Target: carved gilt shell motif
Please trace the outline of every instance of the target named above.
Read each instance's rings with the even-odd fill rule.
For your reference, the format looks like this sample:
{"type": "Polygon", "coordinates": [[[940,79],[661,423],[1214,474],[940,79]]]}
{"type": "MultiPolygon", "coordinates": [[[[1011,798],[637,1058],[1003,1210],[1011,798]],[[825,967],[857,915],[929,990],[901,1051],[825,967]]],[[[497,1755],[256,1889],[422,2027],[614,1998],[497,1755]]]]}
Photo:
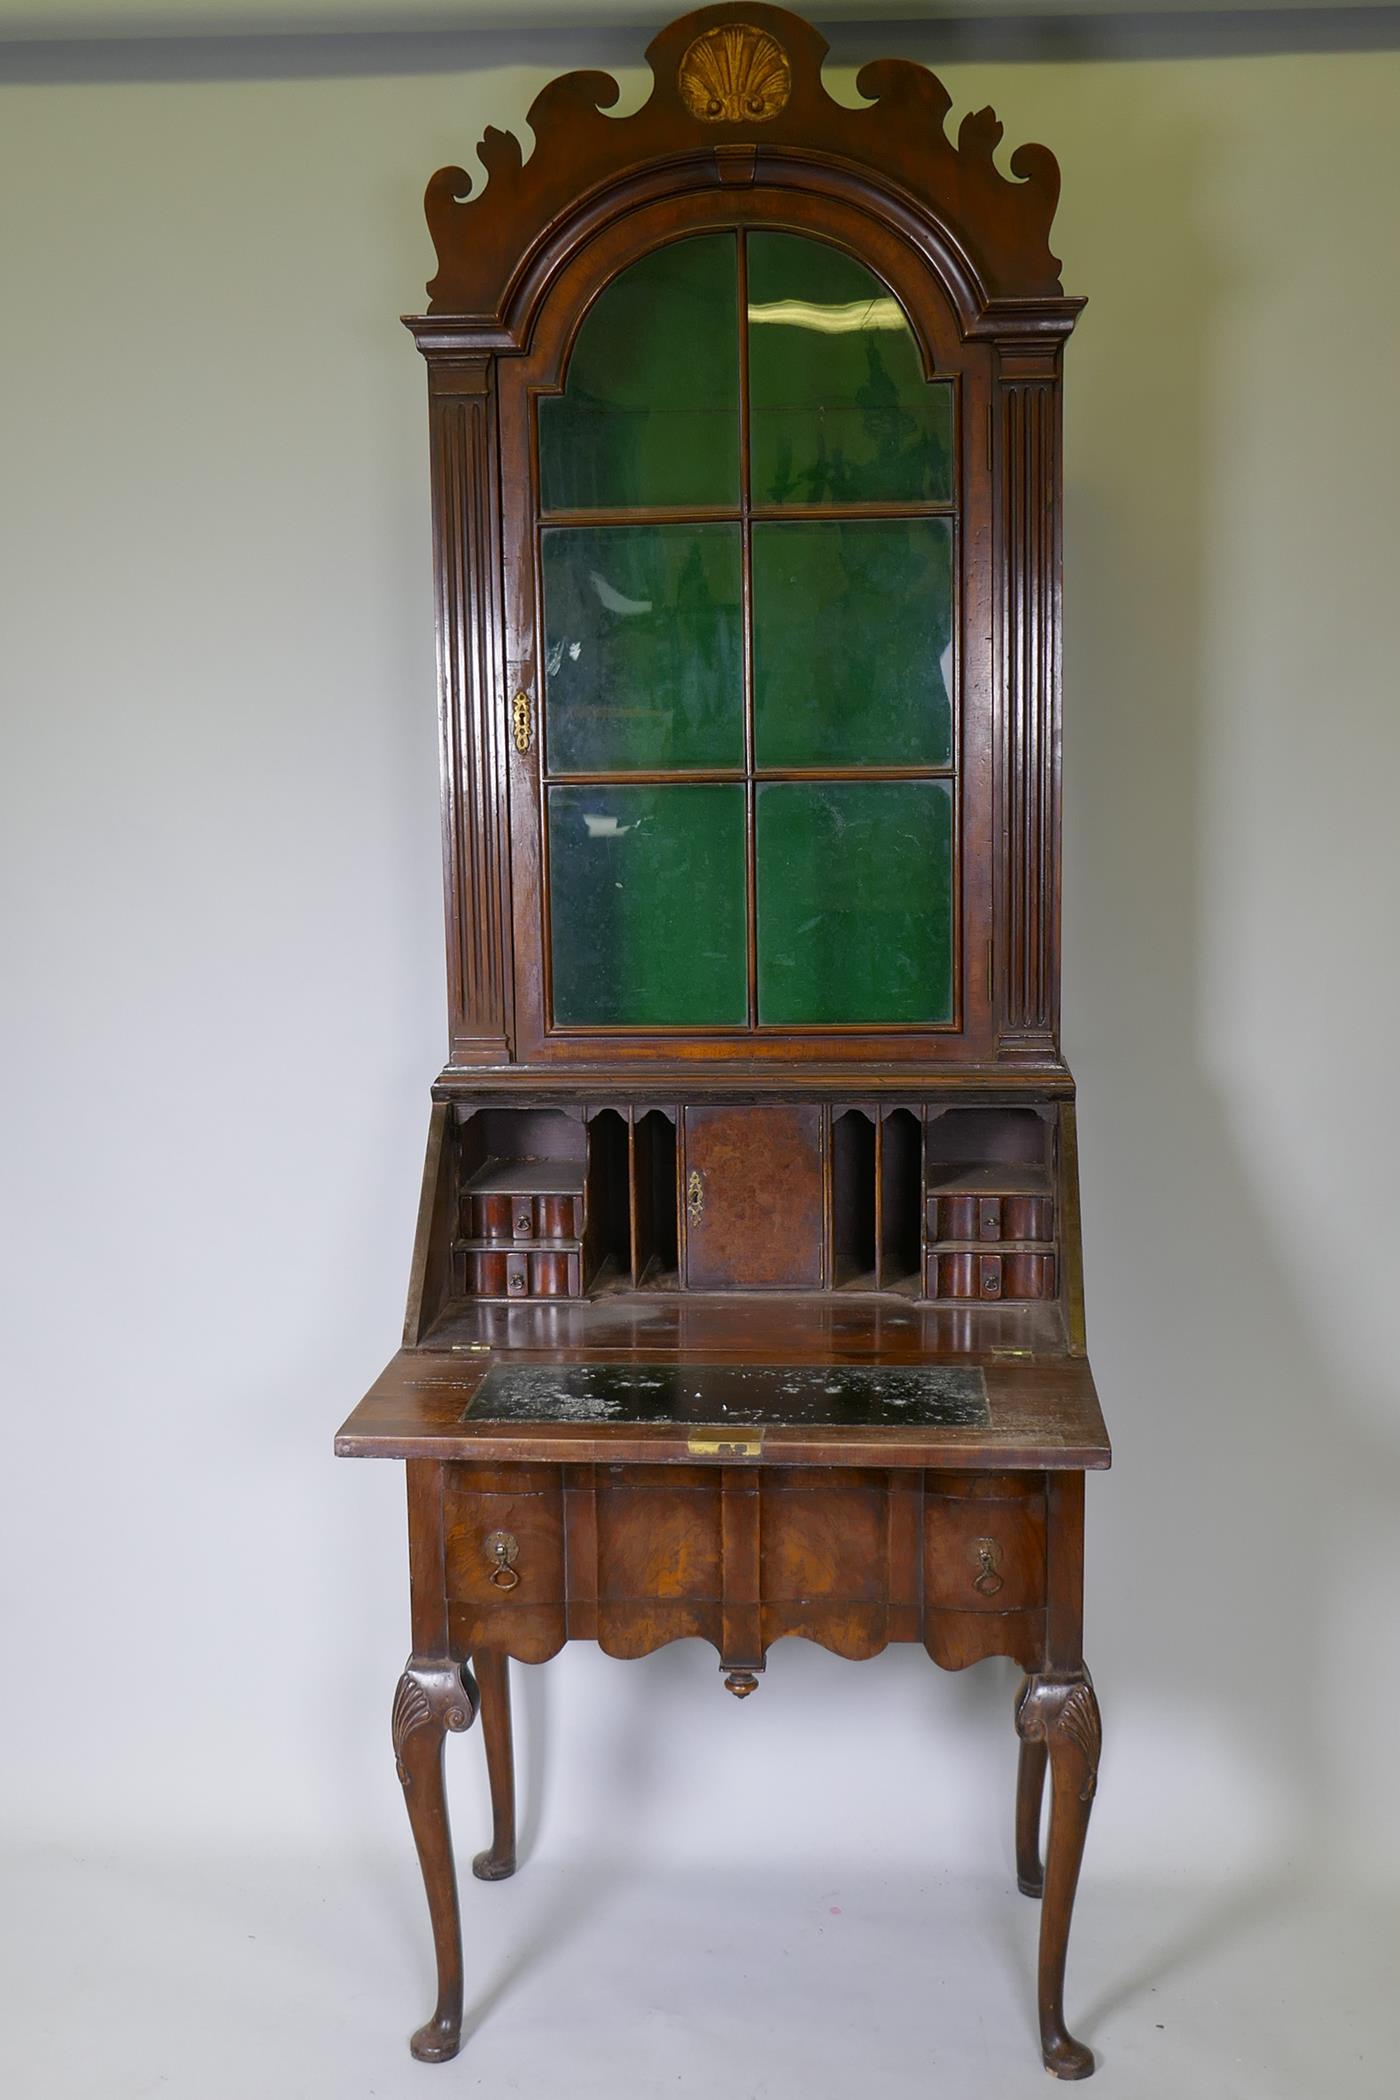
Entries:
{"type": "Polygon", "coordinates": [[[747,24],[732,24],[706,31],[689,46],[679,67],[678,84],[682,101],[693,116],[702,121],[721,123],[763,122],[772,119],[785,107],[791,92],[791,71],[785,50],[771,34],[747,24]]]}

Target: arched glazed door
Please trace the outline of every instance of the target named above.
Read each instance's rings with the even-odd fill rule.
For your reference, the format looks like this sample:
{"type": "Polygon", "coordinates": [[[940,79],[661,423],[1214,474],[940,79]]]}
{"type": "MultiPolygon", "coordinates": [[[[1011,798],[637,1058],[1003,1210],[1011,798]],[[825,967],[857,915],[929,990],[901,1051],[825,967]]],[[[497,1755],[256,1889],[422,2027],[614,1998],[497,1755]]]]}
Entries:
{"type": "Polygon", "coordinates": [[[699,221],[603,273],[596,258],[554,294],[531,355],[503,373],[507,568],[515,551],[515,657],[532,705],[530,740],[511,775],[516,955],[521,1055],[574,1054],[581,1038],[607,1035],[624,1055],[673,1054],[677,1035],[703,1035],[719,1055],[772,1056],[795,1038],[830,1037],[833,1056],[860,1055],[863,1038],[906,1057],[953,1045],[968,1025],[961,965],[982,896],[964,894],[961,838],[980,818],[985,753],[963,751],[966,606],[962,454],[976,350],[956,348],[947,309],[926,267],[904,255],[905,295],[854,251],[853,231],[766,222],[757,198],[743,224],[699,221]],[[922,278],[923,338],[915,330],[907,286],[922,278]]]}

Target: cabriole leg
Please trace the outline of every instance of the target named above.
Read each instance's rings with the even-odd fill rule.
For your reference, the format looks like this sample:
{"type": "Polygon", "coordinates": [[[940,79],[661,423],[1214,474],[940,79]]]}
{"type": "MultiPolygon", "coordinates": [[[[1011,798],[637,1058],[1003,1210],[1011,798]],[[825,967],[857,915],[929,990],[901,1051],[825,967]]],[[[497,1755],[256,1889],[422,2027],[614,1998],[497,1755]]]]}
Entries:
{"type": "Polygon", "coordinates": [[[1044,1675],[1028,1678],[1017,1709],[1017,1728],[1023,1744],[1040,1745],[1049,1760],[1051,1806],[1039,1948],[1038,1991],[1042,2049],[1046,2068],[1061,2079],[1089,2077],[1094,2068],[1093,2052],[1069,2033],[1064,2022],[1063,1987],[1070,1921],[1099,1764],[1101,1729],[1097,1701],[1087,1676],[1044,1675]]]}
{"type": "MultiPolygon", "coordinates": [[[[1019,1749],[1015,1818],[1015,1844],[1018,1887],[1026,1895],[1038,1898],[1043,1894],[1044,1878],[1040,1852],[1040,1831],[1048,1749],[1043,1739],[1028,1739],[1022,1736],[1019,1749]]],[[[1023,1680],[1017,1699],[1018,1714],[1030,1680],[1023,1680]]]]}
{"type": "Polygon", "coordinates": [[[394,1695],[392,1730],[396,1767],[403,1789],[425,1885],[436,1954],[438,1994],[434,2016],[410,2038],[413,2057],[430,2063],[455,2057],[460,2045],[463,1996],[462,1952],[457,1887],[443,1777],[443,1744],[446,1731],[462,1732],[472,1724],[479,1703],[475,1683],[466,1669],[450,1660],[410,1657],[394,1695]]]}
{"type": "Polygon", "coordinates": [[[477,1877],[490,1882],[510,1877],[516,1870],[515,1799],[508,1657],[500,1651],[482,1650],[472,1658],[480,1696],[480,1707],[492,1806],[493,1830],[491,1846],[475,1857],[472,1870],[477,1877]]]}

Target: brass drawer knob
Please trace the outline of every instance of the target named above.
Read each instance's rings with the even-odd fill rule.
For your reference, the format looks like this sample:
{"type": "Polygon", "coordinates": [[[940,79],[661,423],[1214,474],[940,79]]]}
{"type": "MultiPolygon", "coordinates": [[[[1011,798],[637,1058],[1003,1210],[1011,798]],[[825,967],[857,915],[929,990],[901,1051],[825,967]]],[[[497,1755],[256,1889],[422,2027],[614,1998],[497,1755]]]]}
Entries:
{"type": "Polygon", "coordinates": [[[519,1585],[520,1577],[514,1566],[519,1550],[517,1538],[507,1531],[499,1530],[489,1535],[485,1542],[485,1551],[494,1563],[489,1579],[494,1587],[509,1592],[519,1585]]]}
{"type": "Polygon", "coordinates": [[[998,1570],[1001,1558],[1001,1549],[997,1541],[983,1536],[974,1543],[980,1570],[972,1585],[984,1598],[996,1595],[1005,1584],[998,1570]]]}

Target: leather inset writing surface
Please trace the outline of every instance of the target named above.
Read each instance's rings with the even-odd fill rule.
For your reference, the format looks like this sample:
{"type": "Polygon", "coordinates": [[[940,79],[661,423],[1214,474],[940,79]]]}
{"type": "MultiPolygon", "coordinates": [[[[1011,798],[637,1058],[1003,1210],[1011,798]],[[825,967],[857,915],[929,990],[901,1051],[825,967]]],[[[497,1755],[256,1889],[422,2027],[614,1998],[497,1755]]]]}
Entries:
{"type": "MultiPolygon", "coordinates": [[[[933,1365],[779,1365],[655,1360],[558,1364],[494,1363],[464,1412],[464,1420],[511,1422],[545,1421],[681,1424],[714,1428],[824,1422],[859,1427],[982,1427],[989,1419],[984,1372],[978,1367],[933,1365]]],[[[709,1476],[668,1472],[655,1478],[674,1484],[704,1485],[709,1476]]],[[[635,1468],[625,1477],[640,1478],[635,1468]]]]}

